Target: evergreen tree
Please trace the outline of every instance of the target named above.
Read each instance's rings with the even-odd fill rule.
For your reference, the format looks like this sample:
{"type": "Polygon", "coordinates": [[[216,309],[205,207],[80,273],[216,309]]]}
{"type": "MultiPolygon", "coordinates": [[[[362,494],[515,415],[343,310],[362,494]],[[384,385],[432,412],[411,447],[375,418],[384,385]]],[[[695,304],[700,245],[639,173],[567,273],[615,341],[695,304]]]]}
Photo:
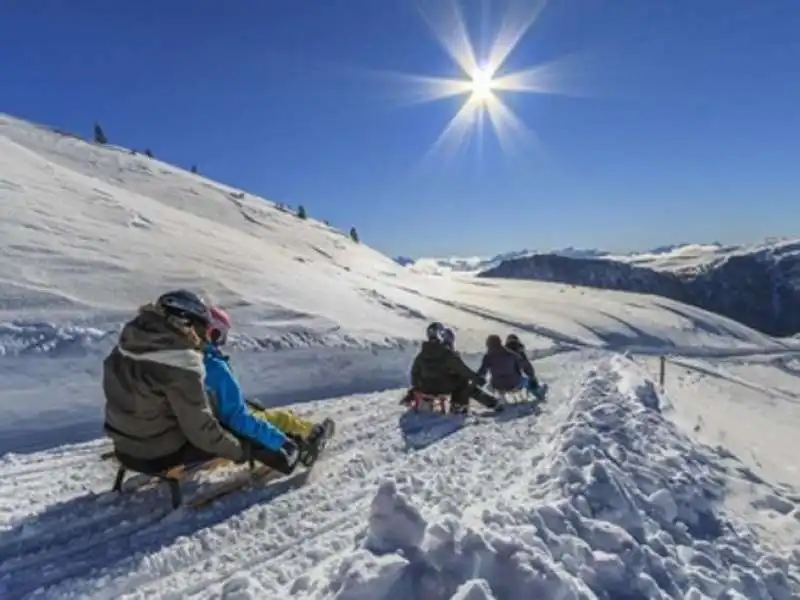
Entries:
{"type": "Polygon", "coordinates": [[[192,165],[191,168],[191,172],[195,174],[199,173],[196,165],[192,165]]]}
{"type": "Polygon", "coordinates": [[[351,227],[350,232],[350,236],[352,240],[356,243],[360,243],[360,240],[355,227],[351,227]]]}
{"type": "Polygon", "coordinates": [[[104,132],[99,123],[96,122],[94,125],[94,142],[101,144],[106,144],[108,141],[106,136],[104,132]]]}
{"type": "Polygon", "coordinates": [[[148,147],[145,151],[145,155],[151,158],[153,158],[153,154],[151,150],[148,147]]]}
{"type": "Polygon", "coordinates": [[[301,219],[307,219],[307,214],[305,209],[303,205],[299,205],[297,212],[297,217],[301,219]]]}

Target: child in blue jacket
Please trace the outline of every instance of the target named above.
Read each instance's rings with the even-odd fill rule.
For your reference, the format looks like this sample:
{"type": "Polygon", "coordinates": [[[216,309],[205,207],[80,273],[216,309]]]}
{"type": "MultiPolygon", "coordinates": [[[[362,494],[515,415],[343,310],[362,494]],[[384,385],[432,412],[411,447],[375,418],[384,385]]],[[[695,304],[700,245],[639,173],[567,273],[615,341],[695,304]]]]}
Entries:
{"type": "MultiPolygon", "coordinates": [[[[228,357],[222,353],[220,347],[225,344],[232,323],[227,314],[219,308],[211,307],[211,323],[208,329],[208,341],[204,348],[205,386],[209,396],[214,404],[215,413],[221,424],[238,436],[251,440],[269,450],[282,453],[288,461],[293,460],[309,465],[322,449],[318,447],[326,432],[324,424],[314,424],[286,410],[253,409],[244,397],[241,387],[230,366],[228,357]]],[[[327,431],[329,437],[333,431],[327,431]]]]}

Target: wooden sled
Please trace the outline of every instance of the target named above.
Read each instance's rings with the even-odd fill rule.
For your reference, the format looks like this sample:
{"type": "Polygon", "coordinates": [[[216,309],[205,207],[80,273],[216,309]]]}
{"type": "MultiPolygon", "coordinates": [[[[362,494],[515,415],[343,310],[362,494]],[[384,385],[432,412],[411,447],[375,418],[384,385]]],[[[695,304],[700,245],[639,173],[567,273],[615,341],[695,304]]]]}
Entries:
{"type": "Polygon", "coordinates": [[[539,397],[526,387],[521,387],[510,390],[501,391],[495,389],[491,389],[492,394],[499,398],[506,404],[529,404],[543,402],[546,398],[548,387],[546,383],[541,385],[542,393],[539,397]]]}
{"type": "MultiPolygon", "coordinates": [[[[180,484],[184,479],[198,472],[211,470],[230,463],[226,458],[216,458],[202,462],[177,466],[165,471],[150,471],[143,462],[129,459],[123,461],[116,455],[112,453],[119,463],[114,482],[111,492],[124,493],[123,486],[126,474],[130,472],[146,476],[156,483],[166,483],[169,489],[172,508],[177,510],[183,503],[183,497],[180,484]]],[[[195,508],[203,506],[220,497],[243,487],[250,482],[270,474],[279,472],[263,465],[256,466],[253,460],[249,462],[248,471],[244,473],[245,478],[235,477],[216,486],[210,494],[196,498],[188,503],[188,507],[195,508]]],[[[137,486],[134,490],[140,490],[143,486],[137,486]]]]}

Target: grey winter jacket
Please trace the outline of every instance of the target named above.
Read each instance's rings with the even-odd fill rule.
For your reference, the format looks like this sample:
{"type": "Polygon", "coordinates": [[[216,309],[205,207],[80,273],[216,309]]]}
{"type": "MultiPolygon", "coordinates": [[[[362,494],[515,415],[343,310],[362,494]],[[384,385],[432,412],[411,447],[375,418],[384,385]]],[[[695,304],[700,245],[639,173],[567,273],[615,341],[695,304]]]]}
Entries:
{"type": "Polygon", "coordinates": [[[508,391],[521,386],[523,372],[532,379],[533,373],[530,363],[517,353],[507,348],[500,346],[489,350],[484,356],[477,374],[483,377],[488,372],[491,377],[491,386],[498,391],[508,391]]]}
{"type": "Polygon", "coordinates": [[[137,316],[124,326],[117,344],[103,362],[103,388],[106,399],[105,414],[105,428],[117,451],[144,460],[162,457],[177,451],[188,442],[200,449],[236,461],[242,460],[244,452],[240,442],[222,427],[213,414],[204,387],[204,372],[203,357],[196,340],[169,321],[152,306],[142,308],[137,316]]]}

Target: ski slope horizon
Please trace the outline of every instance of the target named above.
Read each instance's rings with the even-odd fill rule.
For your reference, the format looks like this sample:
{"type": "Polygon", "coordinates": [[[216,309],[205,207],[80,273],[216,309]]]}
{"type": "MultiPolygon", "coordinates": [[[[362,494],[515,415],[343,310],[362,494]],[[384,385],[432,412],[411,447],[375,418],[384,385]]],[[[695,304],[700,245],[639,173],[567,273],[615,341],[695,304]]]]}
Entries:
{"type": "Polygon", "coordinates": [[[199,599],[334,598],[341,600],[459,600],[736,598],[782,600],[800,597],[800,473],[795,440],[800,424],[800,338],[775,339],[723,317],[663,298],[534,282],[432,276],[415,272],[314,219],[302,220],[274,203],[122,148],[99,146],[0,114],[0,240],[0,541],[0,598],[195,598],[199,599]],[[308,480],[302,474],[220,500],[206,510],[169,512],[163,489],[120,496],[109,492],[115,466],[98,458],[109,442],[102,437],[101,363],[123,322],[164,290],[186,285],[229,308],[235,322],[231,357],[248,397],[265,405],[286,405],[304,416],[337,419],[337,436],[308,480]],[[453,325],[466,360],[475,367],[487,333],[520,333],[552,395],[539,415],[515,406],[498,416],[446,420],[426,430],[414,429],[398,404],[418,342],[431,319],[453,325]],[[658,356],[669,354],[665,391],[657,390],[658,356]]]}
{"type": "Polygon", "coordinates": [[[501,253],[490,257],[473,256],[469,257],[422,257],[415,259],[403,257],[400,261],[411,270],[421,273],[444,275],[453,273],[469,275],[474,275],[498,266],[502,261],[540,254],[552,254],[574,258],[598,259],[611,260],[660,271],[676,273],[697,271],[728,258],[782,248],[800,246],[800,238],[782,237],[768,239],[749,244],[693,243],[674,244],[643,251],[636,251],[622,254],[598,249],[568,247],[548,250],[524,250],[501,253]]]}

